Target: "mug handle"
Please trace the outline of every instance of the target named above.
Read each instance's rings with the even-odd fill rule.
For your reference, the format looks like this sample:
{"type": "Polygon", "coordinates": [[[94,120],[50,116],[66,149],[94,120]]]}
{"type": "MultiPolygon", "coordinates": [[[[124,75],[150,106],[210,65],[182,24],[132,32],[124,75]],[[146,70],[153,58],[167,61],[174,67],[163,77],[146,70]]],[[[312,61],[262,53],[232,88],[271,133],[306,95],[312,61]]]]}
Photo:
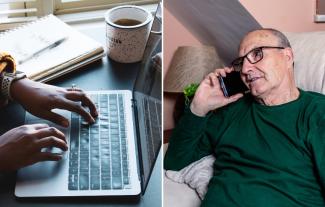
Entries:
{"type": "Polygon", "coordinates": [[[162,33],[161,29],[160,31],[151,31],[151,33],[159,35],[163,34],[162,33]]]}
{"type": "MultiPolygon", "coordinates": [[[[154,21],[156,21],[160,24],[160,28],[162,28],[162,18],[161,9],[162,5],[161,7],[161,2],[159,2],[154,16],[154,21]]],[[[151,33],[158,35],[162,35],[162,31],[160,30],[161,31],[157,31],[151,30],[151,33]]]]}

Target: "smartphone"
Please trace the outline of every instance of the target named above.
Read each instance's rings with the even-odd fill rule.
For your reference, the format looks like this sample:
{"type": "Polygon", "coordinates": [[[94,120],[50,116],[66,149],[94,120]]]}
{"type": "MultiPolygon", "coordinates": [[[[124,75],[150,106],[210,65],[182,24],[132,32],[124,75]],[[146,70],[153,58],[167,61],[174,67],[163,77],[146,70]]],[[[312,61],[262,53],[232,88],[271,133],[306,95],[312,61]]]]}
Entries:
{"type": "Polygon", "coordinates": [[[228,72],[226,77],[218,76],[219,81],[223,92],[225,97],[229,97],[238,93],[244,93],[248,91],[249,91],[248,87],[244,84],[240,76],[240,72],[234,72],[236,71],[229,73],[228,72]]]}

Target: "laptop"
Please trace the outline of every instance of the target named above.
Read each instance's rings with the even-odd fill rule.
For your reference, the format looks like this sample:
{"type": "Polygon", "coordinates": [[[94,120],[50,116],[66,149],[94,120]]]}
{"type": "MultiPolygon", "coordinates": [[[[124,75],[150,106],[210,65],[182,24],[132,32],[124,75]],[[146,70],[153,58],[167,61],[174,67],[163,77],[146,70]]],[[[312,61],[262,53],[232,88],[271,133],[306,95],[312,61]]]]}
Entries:
{"type": "MultiPolygon", "coordinates": [[[[57,127],[65,133],[69,148],[66,153],[56,148],[46,148],[42,150],[63,154],[63,159],[57,162],[49,161],[42,162],[20,169],[17,173],[15,196],[20,197],[54,197],[77,196],[137,196],[144,193],[161,147],[162,124],[161,111],[161,68],[155,64],[155,54],[161,51],[161,34],[152,31],[149,37],[142,62],[132,91],[119,90],[107,91],[88,91],[87,93],[96,105],[99,115],[94,125],[89,125],[77,114],[62,110],[55,110],[70,120],[70,128],[64,128],[45,120],[40,119],[26,112],[25,124],[44,123],[57,127]]],[[[156,17],[153,25],[162,20],[156,17]]]]}

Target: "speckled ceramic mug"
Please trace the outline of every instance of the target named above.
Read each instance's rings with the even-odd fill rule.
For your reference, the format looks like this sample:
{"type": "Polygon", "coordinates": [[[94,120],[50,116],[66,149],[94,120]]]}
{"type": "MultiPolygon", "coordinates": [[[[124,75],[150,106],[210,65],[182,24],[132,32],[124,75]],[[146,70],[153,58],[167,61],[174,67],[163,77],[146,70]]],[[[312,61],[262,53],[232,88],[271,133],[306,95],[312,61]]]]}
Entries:
{"type": "Polygon", "coordinates": [[[106,37],[107,53],[110,58],[118,62],[125,63],[131,63],[141,61],[143,54],[150,31],[153,18],[150,12],[141,7],[135,6],[127,5],[125,6],[121,6],[115,7],[109,10],[105,13],[106,29],[106,37]]]}

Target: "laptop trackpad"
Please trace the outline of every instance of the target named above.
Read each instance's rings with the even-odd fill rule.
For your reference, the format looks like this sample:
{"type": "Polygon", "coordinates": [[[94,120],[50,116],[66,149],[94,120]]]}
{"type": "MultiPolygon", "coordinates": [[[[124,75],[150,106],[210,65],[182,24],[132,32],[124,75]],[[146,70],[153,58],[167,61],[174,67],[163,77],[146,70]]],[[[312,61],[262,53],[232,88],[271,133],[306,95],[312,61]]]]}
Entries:
{"type": "MultiPolygon", "coordinates": [[[[49,148],[43,148],[41,152],[50,152],[60,154],[64,157],[59,161],[46,161],[37,163],[30,166],[25,167],[18,171],[17,179],[21,181],[26,180],[30,181],[34,180],[41,180],[55,177],[62,172],[62,168],[66,162],[68,153],[61,150],[61,149],[54,147],[49,148]]],[[[69,128],[65,128],[43,119],[41,119],[26,112],[25,124],[45,123],[51,126],[55,127],[64,133],[68,142],[69,132],[69,128]]],[[[60,110],[55,109],[54,112],[64,116],[70,121],[71,117],[71,112],[60,110]]]]}
{"type": "Polygon", "coordinates": [[[23,170],[19,171],[19,177],[18,175],[19,180],[28,180],[30,181],[35,180],[39,180],[51,178],[55,177],[58,173],[62,172],[62,167],[64,164],[63,162],[66,160],[62,160],[58,162],[54,161],[50,161],[40,162],[28,167],[25,167],[23,170]]]}

